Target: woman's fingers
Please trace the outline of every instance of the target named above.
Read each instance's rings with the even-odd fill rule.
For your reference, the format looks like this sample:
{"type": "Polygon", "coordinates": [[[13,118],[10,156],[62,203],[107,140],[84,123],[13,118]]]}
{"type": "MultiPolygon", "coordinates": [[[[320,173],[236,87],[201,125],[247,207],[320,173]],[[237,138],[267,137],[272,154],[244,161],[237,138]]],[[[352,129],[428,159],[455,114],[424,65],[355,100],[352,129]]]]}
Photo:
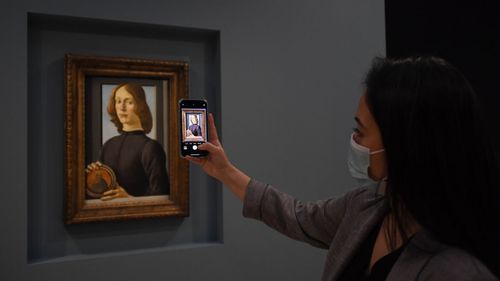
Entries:
{"type": "Polygon", "coordinates": [[[201,158],[189,156],[184,157],[189,161],[196,164],[201,165],[207,160],[203,158],[201,158]]]}
{"type": "Polygon", "coordinates": [[[204,143],[198,146],[199,151],[200,150],[204,150],[210,152],[208,153],[213,153],[217,151],[219,147],[214,144],[210,143],[204,143]]]}

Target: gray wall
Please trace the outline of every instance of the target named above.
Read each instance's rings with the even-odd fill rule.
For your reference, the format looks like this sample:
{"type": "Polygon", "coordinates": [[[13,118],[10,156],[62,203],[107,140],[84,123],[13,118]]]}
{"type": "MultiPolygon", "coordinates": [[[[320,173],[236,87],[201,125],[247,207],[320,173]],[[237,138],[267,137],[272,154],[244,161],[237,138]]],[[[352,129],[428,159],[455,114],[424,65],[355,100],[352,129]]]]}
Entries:
{"type": "MultiPolygon", "coordinates": [[[[259,223],[241,218],[241,203],[226,190],[222,196],[223,243],[199,243],[74,255],[28,263],[28,200],[28,138],[28,13],[70,16],[215,30],[220,32],[220,55],[221,79],[219,127],[226,150],[233,162],[253,177],[271,183],[303,200],[314,200],[340,194],[355,185],[349,178],[345,163],[349,135],[356,104],[362,90],[360,82],[373,56],[385,54],[383,2],[342,0],[318,1],[109,1],[41,1],[19,0],[12,3],[0,2],[0,55],[3,67],[0,79],[2,85],[0,123],[3,130],[1,168],[3,195],[0,199],[0,219],[3,226],[0,233],[0,280],[315,280],[320,278],[326,252],[283,237],[259,223]]],[[[43,139],[62,128],[55,125],[48,128],[45,135],[29,137],[43,139]]],[[[193,182],[202,182],[207,180],[193,166],[193,182]]],[[[76,243],[72,241],[56,241],[51,243],[76,243]]]]}

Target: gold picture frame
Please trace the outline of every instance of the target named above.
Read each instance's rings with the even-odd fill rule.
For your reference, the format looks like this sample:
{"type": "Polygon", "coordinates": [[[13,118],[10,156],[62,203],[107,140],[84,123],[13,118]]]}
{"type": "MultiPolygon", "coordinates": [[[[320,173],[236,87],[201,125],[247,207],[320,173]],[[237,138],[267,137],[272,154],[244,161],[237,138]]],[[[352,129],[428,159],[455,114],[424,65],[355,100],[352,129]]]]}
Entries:
{"type": "MultiPolygon", "coordinates": [[[[99,221],[120,220],[175,216],[189,216],[189,163],[180,157],[179,141],[180,137],[178,106],[178,100],[188,97],[188,75],[189,69],[188,62],[116,57],[106,57],[70,54],[65,54],[65,96],[66,100],[65,135],[66,142],[65,155],[65,188],[66,194],[65,223],[69,224],[99,221]],[[141,163],[146,167],[141,173],[145,173],[146,186],[159,183],[157,174],[166,168],[164,180],[165,184],[159,186],[167,192],[161,194],[147,193],[132,196],[127,186],[123,187],[129,196],[104,200],[105,196],[101,194],[96,195],[89,191],[91,184],[90,175],[98,172],[88,167],[95,167],[97,161],[110,158],[103,156],[114,139],[125,138],[123,131],[112,126],[105,108],[112,108],[119,110],[114,100],[116,90],[124,85],[140,85],[143,91],[144,103],[148,100],[147,106],[153,123],[149,136],[139,132],[142,139],[152,147],[163,149],[165,160],[145,160],[163,153],[144,152],[142,147],[132,146],[122,150],[117,155],[140,154],[141,163]],[[165,168],[151,164],[143,164],[147,161],[151,163],[164,163],[165,168]]],[[[126,182],[131,176],[130,170],[120,170],[125,158],[120,156],[120,160],[112,163],[103,163],[99,178],[103,185],[104,191],[114,189],[109,183],[116,179],[117,186],[121,187],[120,181],[126,182]],[[116,176],[108,164],[118,170],[116,176]]]]}

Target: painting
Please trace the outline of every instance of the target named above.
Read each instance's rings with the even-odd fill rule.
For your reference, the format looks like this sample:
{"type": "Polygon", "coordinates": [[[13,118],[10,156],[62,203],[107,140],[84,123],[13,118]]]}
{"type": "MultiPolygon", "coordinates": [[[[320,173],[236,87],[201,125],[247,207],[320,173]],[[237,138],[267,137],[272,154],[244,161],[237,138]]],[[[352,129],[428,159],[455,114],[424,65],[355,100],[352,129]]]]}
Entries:
{"type": "MultiPolygon", "coordinates": [[[[181,121],[179,115],[178,100],[188,97],[188,63],[180,61],[159,60],[65,54],[65,84],[66,108],[65,129],[66,143],[65,166],[66,209],[65,224],[82,223],[96,221],[118,220],[189,215],[188,163],[180,157],[179,146],[181,121]]],[[[196,113],[192,113],[190,124],[198,122],[196,113]]]]}

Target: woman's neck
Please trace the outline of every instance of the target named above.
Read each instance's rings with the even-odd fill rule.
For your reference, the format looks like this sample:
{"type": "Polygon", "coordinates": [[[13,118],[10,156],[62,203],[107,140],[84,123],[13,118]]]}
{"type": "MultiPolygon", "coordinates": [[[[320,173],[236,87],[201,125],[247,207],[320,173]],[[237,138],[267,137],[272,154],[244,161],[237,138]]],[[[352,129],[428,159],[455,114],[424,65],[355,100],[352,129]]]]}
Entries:
{"type": "Polygon", "coordinates": [[[389,214],[384,220],[383,226],[385,229],[386,236],[388,244],[393,250],[398,248],[405,243],[421,229],[421,225],[411,217],[407,215],[404,221],[402,226],[403,230],[399,229],[398,225],[393,214],[389,214]]]}

